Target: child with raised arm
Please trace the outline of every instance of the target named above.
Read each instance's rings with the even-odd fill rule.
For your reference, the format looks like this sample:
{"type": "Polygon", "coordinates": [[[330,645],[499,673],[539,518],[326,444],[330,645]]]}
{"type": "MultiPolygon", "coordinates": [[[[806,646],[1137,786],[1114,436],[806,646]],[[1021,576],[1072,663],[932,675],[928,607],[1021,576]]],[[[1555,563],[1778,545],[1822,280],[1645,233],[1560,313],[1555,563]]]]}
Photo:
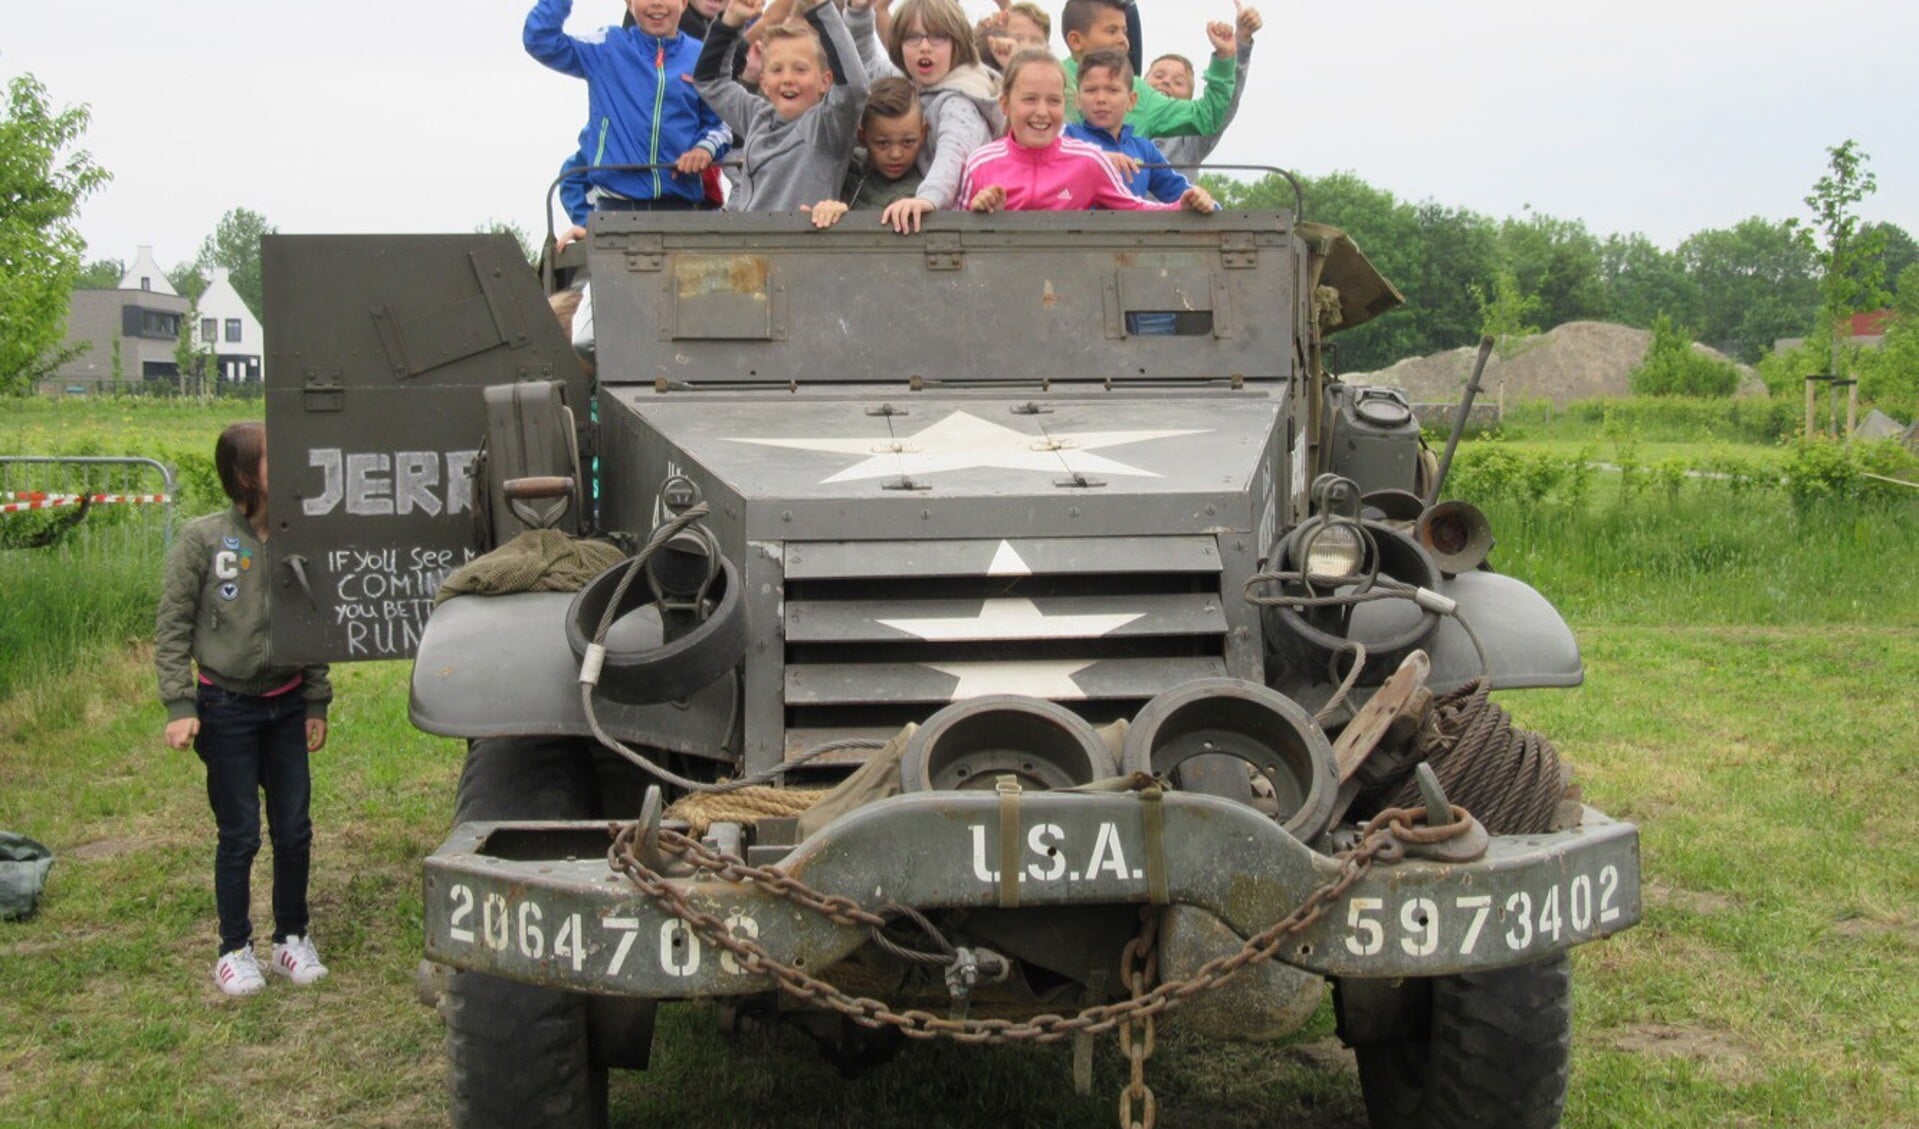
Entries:
{"type": "Polygon", "coordinates": [[[308,895],[311,838],[309,754],[325,746],[331,689],[326,665],[275,665],[268,650],[267,479],[265,428],[257,421],[226,426],[215,444],[214,469],[233,507],[186,524],[169,553],[156,622],[155,660],[160,698],[166,706],[165,742],[175,750],[194,749],[206,768],[206,792],[218,827],[213,878],[221,939],[212,979],[226,995],[250,995],[266,983],[254,952],[250,908],[251,869],[260,845],[262,791],[273,850],[273,940],[270,970],[299,985],[310,984],[328,975],[310,937],[308,895]]]}
{"type": "Polygon", "coordinates": [[[1136,134],[1124,121],[1136,103],[1131,62],[1126,55],[1113,49],[1088,53],[1081,61],[1077,100],[1082,121],[1067,125],[1066,136],[1093,144],[1110,155],[1117,154],[1126,158],[1120,171],[1133,194],[1163,202],[1178,202],[1192,186],[1185,176],[1165,166],[1165,158],[1154,142],[1136,134]]]}
{"type": "Polygon", "coordinates": [[[1175,204],[1146,201],[1133,194],[1097,146],[1062,136],[1066,115],[1066,73],[1061,62],[1045,51],[1027,50],[1015,55],[1007,64],[1002,102],[1011,133],[978,149],[967,162],[962,192],[972,211],[985,213],[1003,210],[1075,210],[1095,207],[1120,210],[1189,210],[1209,214],[1217,207],[1208,192],[1194,185],[1175,204]]]}
{"type": "Polygon", "coordinates": [[[589,200],[594,208],[628,210],[697,209],[707,202],[701,173],[726,153],[730,138],[719,117],[686,81],[700,52],[700,41],[678,30],[686,0],[626,0],[635,27],[608,27],[585,39],[568,36],[562,28],[572,9],[572,0],[538,0],[524,21],[523,42],[528,53],[549,68],[587,80],[589,117],[582,153],[590,165],[669,165],[673,168],[625,172],[599,167],[586,174],[589,200]]]}
{"type": "MultiPolygon", "coordinates": [[[[1197,100],[1172,99],[1148,85],[1142,77],[1134,78],[1139,104],[1126,120],[1140,136],[1153,139],[1171,136],[1218,134],[1223,128],[1236,82],[1236,56],[1230,50],[1222,54],[1217,49],[1205,73],[1205,90],[1197,100]]],[[[1066,0],[1061,17],[1062,34],[1071,56],[1066,65],[1070,85],[1077,82],[1079,61],[1092,51],[1111,49],[1131,53],[1132,43],[1128,30],[1128,19],[1137,13],[1126,0],[1066,0]]],[[[1135,60],[1136,75],[1140,64],[1135,60]]]]}
{"type": "MultiPolygon", "coordinates": [[[[1158,140],[1166,161],[1188,176],[1193,176],[1218,144],[1236,116],[1247,81],[1254,37],[1263,27],[1263,19],[1257,9],[1235,0],[1236,16],[1235,25],[1211,24],[1208,29],[1208,39],[1218,48],[1225,42],[1231,43],[1237,60],[1235,85],[1220,132],[1210,134],[1167,137],[1158,140]]],[[[1148,85],[1168,97],[1190,101],[1195,95],[1194,68],[1190,60],[1178,55],[1164,55],[1154,60],[1145,77],[1148,85]]]]}
{"type": "Polygon", "coordinates": [[[886,8],[891,0],[848,0],[848,24],[871,73],[903,75],[919,90],[928,136],[917,161],[923,177],[917,194],[887,206],[880,221],[901,233],[919,231],[924,214],[960,204],[959,184],[967,156],[1001,130],[1004,123],[996,101],[1000,88],[996,76],[980,63],[971,25],[956,0],[906,0],[891,17],[886,31],[886,56],[880,56],[872,29],[875,7],[886,8]]]}
{"type": "Polygon", "coordinates": [[[849,210],[884,209],[896,201],[914,197],[919,190],[922,178],[916,161],[928,134],[918,93],[907,79],[890,76],[873,81],[858,131],[859,144],[838,198],[819,202],[810,208],[815,228],[826,228],[835,225],[849,210]]]}
{"type": "MultiPolygon", "coordinates": [[[[806,22],[767,19],[761,41],[762,69],[758,84],[763,98],[756,97],[731,79],[731,57],[740,48],[742,27],[767,10],[764,0],[730,0],[708,37],[693,75],[698,91],[730,126],[743,154],[744,183],[728,206],[738,211],[794,211],[838,193],[849,163],[868,86],[867,76],[838,9],[826,0],[797,0],[806,22]],[[847,74],[837,83],[822,42],[829,36],[847,74]]],[[[775,1],[774,12],[785,6],[775,1]]]]}
{"type": "Polygon", "coordinates": [[[1028,1],[996,0],[998,10],[978,22],[975,35],[983,63],[1000,72],[1014,53],[1029,47],[1050,48],[1052,21],[1046,10],[1028,1]]]}

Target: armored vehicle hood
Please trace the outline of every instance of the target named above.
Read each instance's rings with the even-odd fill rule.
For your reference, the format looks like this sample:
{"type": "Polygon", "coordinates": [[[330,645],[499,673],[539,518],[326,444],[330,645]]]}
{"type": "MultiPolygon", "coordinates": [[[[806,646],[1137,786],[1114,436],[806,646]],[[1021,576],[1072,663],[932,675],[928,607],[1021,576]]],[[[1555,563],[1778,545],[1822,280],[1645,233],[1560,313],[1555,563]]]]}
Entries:
{"type": "Polygon", "coordinates": [[[699,395],[667,400],[647,390],[627,389],[615,393],[625,412],[609,412],[614,444],[628,435],[642,450],[657,443],[666,453],[665,473],[688,473],[706,492],[741,506],[749,539],[863,539],[914,536],[1002,536],[1010,531],[1113,536],[1248,529],[1274,498],[1271,458],[1282,402],[1259,391],[1117,399],[1084,394],[1046,399],[907,396],[899,400],[767,401],[699,395]]]}

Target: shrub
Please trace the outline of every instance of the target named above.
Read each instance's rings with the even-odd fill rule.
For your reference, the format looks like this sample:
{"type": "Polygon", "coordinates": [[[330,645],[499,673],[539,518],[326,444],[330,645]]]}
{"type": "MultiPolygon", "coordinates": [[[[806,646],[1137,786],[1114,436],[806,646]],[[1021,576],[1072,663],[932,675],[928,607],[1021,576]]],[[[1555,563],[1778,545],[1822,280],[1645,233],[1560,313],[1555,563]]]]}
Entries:
{"type": "Polygon", "coordinates": [[[1631,390],[1637,395],[1672,396],[1730,397],[1739,384],[1738,370],[1729,362],[1710,356],[1695,349],[1689,333],[1676,326],[1668,315],[1662,313],[1654,322],[1652,340],[1645,358],[1629,377],[1631,390]]]}

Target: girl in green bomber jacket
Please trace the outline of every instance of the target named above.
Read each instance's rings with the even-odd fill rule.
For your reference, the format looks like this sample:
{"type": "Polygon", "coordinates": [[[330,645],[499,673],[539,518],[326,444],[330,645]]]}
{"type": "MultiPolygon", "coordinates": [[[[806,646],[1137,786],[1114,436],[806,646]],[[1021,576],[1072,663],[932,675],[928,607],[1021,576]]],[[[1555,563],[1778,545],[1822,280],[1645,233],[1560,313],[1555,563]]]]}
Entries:
{"type": "Polygon", "coordinates": [[[178,751],[192,746],[206,766],[207,794],[216,820],[215,891],[221,937],[214,982],[230,996],[259,991],[266,984],[252,946],[249,875],[260,844],[260,793],[264,791],[273,855],[273,971],[302,986],[327,975],[309,935],[307,894],[311,843],[309,754],[324,747],[331,690],[326,666],[274,666],[268,655],[267,476],[264,426],[257,421],[228,425],[215,444],[215,469],[233,508],[186,524],[169,555],[157,618],[155,658],[161,699],[167,707],[166,743],[178,751]]]}

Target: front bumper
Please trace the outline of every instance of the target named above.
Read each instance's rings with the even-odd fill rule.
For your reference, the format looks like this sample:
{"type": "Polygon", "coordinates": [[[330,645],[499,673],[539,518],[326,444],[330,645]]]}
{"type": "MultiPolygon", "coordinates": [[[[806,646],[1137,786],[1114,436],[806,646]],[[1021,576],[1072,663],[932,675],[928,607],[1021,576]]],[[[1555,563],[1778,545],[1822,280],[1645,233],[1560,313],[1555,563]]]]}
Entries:
{"type": "MultiPolygon", "coordinates": [[[[608,868],[605,823],[459,825],[425,866],[425,932],[428,957],[454,967],[583,992],[662,999],[756,994],[773,988],[771,977],[747,972],[608,868]]],[[[1466,864],[1408,860],[1377,864],[1316,922],[1286,940],[1276,958],[1322,977],[1428,977],[1529,963],[1627,928],[1640,919],[1638,829],[1587,808],[1580,827],[1557,833],[1493,838],[1485,857],[1466,864]]],[[[1017,896],[1020,907],[1147,903],[1153,877],[1163,878],[1170,901],[1204,908],[1247,937],[1285,917],[1308,893],[1337,876],[1338,864],[1295,840],[1264,815],[1242,805],[1198,794],[1168,793],[1162,799],[1161,857],[1150,860],[1143,802],[1138,795],[1041,792],[1024,794],[1017,808],[1017,896]]],[[[897,796],[861,807],[796,847],[778,865],[815,889],[875,908],[889,901],[926,910],[1002,907],[1001,799],[991,793],[941,792],[897,796]]],[[[843,926],[752,885],[693,878],[678,880],[692,906],[721,917],[736,936],[752,936],[776,959],[820,975],[868,941],[864,927],[843,926]]]]}

